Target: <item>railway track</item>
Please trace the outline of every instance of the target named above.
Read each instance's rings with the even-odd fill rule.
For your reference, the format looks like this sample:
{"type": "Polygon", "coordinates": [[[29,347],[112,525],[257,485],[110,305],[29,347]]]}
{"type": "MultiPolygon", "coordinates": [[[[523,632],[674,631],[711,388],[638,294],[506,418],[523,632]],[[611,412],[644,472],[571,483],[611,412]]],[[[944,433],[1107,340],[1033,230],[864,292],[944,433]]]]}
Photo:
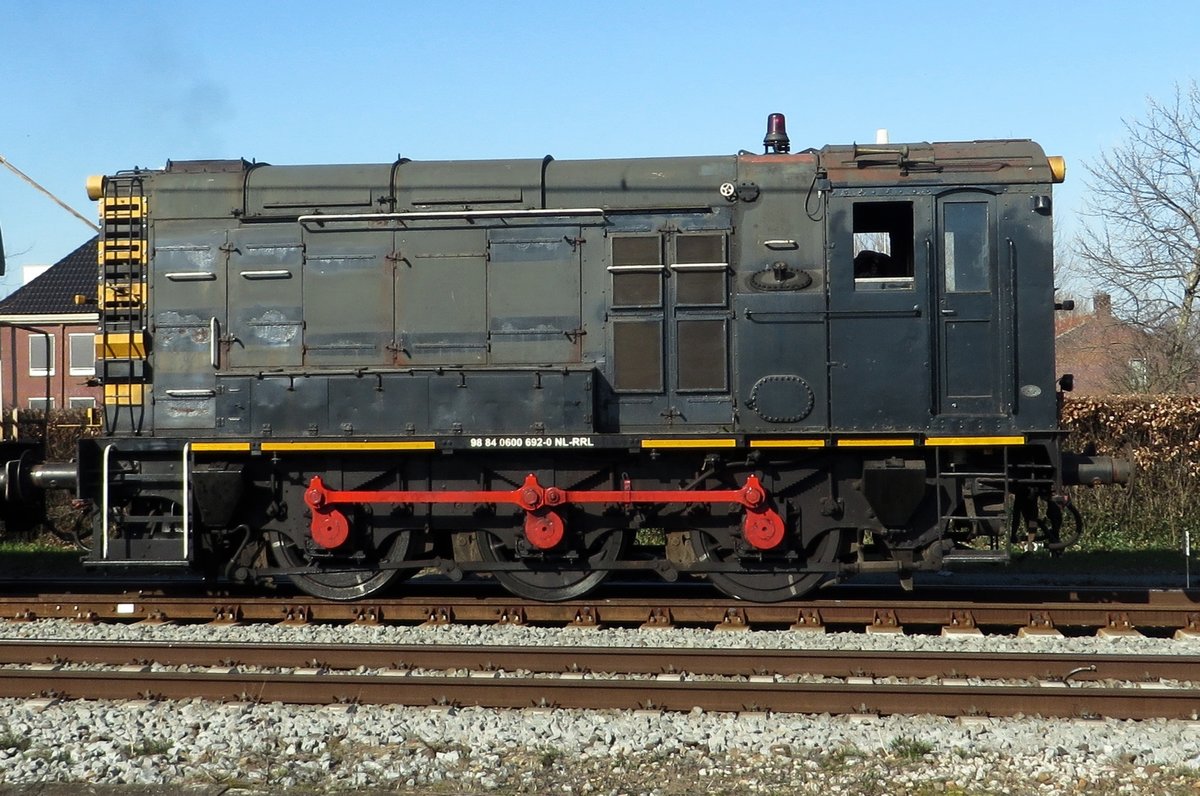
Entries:
{"type": "Polygon", "coordinates": [[[154,663],[162,666],[311,668],[324,671],[365,669],[412,670],[430,669],[555,674],[595,673],[661,675],[683,674],[740,677],[815,675],[826,677],[919,678],[973,678],[1069,682],[1189,680],[1200,676],[1200,655],[1144,655],[978,652],[909,652],[720,648],[631,648],[596,646],[527,646],[398,644],[229,643],[158,641],[129,642],[43,640],[0,640],[0,665],[70,664],[143,665],[154,663]]]}
{"type": "Polygon", "coordinates": [[[602,624],[668,628],[675,625],[706,626],[727,630],[788,627],[799,630],[852,629],[898,632],[908,629],[976,632],[979,628],[1049,634],[1061,630],[1115,634],[1139,632],[1200,634],[1200,601],[1190,592],[1145,590],[1122,592],[1102,590],[1095,592],[1076,591],[1058,595],[1058,600],[1044,601],[1045,594],[1017,594],[994,600],[969,592],[939,600],[897,599],[895,592],[868,599],[821,599],[772,604],[753,604],[727,599],[671,599],[624,597],[543,603],[493,596],[454,596],[437,592],[358,603],[336,603],[301,596],[269,597],[232,595],[180,596],[151,591],[117,593],[0,595],[0,618],[11,620],[62,618],[83,621],[131,621],[341,623],[493,623],[598,626],[602,624]]]}
{"type": "MultiPolygon", "coordinates": [[[[731,649],[289,643],[283,644],[61,641],[0,641],[0,696],[14,698],[276,701],[307,704],[378,703],[433,707],[580,708],[836,713],[1141,718],[1200,719],[1200,690],[1189,686],[1200,666],[1200,656],[1041,653],[820,651],[787,649],[731,649]]],[[[1151,590],[1072,592],[1047,603],[1045,593],[1007,593],[1008,601],[958,594],[943,600],[896,599],[894,591],[870,598],[810,600],[782,605],[753,605],[730,600],[622,597],[545,604],[489,595],[453,596],[432,592],[362,604],[331,603],[297,596],[177,595],[153,591],[98,594],[0,595],[0,617],[12,621],[54,618],[80,621],[325,624],[504,623],[598,627],[603,624],[663,628],[686,625],[728,630],[789,627],[810,632],[830,628],[890,632],[980,633],[982,629],[1031,634],[1174,632],[1186,636],[1200,632],[1200,607],[1189,593],[1151,590]]]]}
{"type": "Polygon", "coordinates": [[[940,654],[780,650],[620,649],[597,647],[554,648],[382,645],[108,643],[45,641],[0,642],[0,697],[16,698],[107,699],[187,699],[311,704],[374,703],[432,707],[583,708],[684,711],[699,707],[705,711],[953,715],[1200,719],[1200,689],[1164,682],[1185,679],[1200,671],[1198,656],[1071,655],[978,653],[940,654]],[[838,678],[819,682],[785,679],[797,675],[838,678]],[[72,668],[84,664],[106,664],[104,670],[72,668]],[[196,667],[165,671],[161,667],[196,667]]]}

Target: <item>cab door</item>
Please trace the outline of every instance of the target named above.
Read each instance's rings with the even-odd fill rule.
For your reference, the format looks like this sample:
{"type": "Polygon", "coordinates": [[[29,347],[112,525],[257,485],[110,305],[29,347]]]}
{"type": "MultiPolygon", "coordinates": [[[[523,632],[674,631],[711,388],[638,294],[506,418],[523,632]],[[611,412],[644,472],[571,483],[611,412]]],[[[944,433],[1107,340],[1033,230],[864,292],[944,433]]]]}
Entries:
{"type": "Polygon", "coordinates": [[[932,199],[927,195],[898,194],[894,189],[856,189],[831,194],[827,209],[827,240],[830,422],[833,430],[871,432],[908,431],[927,428],[932,410],[934,382],[931,365],[930,270],[932,223],[932,199]]]}
{"type": "Polygon", "coordinates": [[[1006,338],[1000,327],[1001,305],[1006,301],[1009,292],[999,266],[996,232],[997,209],[995,196],[980,190],[943,195],[937,202],[936,267],[938,352],[939,367],[937,413],[944,416],[993,416],[1004,412],[1002,365],[1009,353],[1012,341],[1006,338]]]}

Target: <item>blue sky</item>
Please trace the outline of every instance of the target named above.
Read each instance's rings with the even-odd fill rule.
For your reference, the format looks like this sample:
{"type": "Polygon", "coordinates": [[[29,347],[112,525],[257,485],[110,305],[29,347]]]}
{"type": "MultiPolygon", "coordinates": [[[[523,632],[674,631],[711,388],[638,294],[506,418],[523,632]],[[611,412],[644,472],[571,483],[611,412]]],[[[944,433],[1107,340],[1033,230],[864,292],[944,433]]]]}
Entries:
{"type": "MultiPolygon", "coordinates": [[[[1085,192],[1082,165],[1122,139],[1122,121],[1144,113],[1146,96],[1167,98],[1177,84],[1200,78],[1200,13],[1193,2],[827,2],[756,3],[576,2],[331,3],[327,2],[85,2],[1,2],[4,48],[0,63],[0,154],[90,218],[96,213],[82,190],[86,176],[139,166],[161,168],[168,159],[245,157],[275,163],[389,162],[399,155],[415,159],[526,157],[582,158],[759,151],[768,112],[785,112],[794,148],[873,140],[876,127],[888,127],[893,141],[1028,137],[1068,159],[1068,183],[1059,189],[1055,215],[1067,231],[1074,226],[1085,192]]],[[[0,293],[17,286],[22,265],[55,262],[88,238],[91,230],[5,170],[0,168],[0,220],[10,264],[0,293]]]]}

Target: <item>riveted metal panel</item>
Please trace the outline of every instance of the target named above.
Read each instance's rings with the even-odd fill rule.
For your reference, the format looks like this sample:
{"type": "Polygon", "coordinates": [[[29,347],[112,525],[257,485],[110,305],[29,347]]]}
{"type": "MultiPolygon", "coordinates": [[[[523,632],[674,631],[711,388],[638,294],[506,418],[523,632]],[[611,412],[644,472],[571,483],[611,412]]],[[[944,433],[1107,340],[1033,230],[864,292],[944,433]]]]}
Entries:
{"type": "Polygon", "coordinates": [[[382,164],[365,165],[261,166],[251,168],[246,174],[245,197],[245,218],[279,217],[288,218],[315,213],[376,212],[387,207],[379,201],[387,202],[390,192],[390,166],[382,164]]]}
{"type": "Polygon", "coordinates": [[[155,428],[160,431],[168,429],[213,429],[216,424],[216,382],[211,370],[192,373],[175,373],[157,377],[153,391],[155,428]]]}
{"type": "Polygon", "coordinates": [[[489,231],[489,250],[487,276],[488,333],[490,342],[490,361],[494,364],[543,364],[579,362],[581,329],[580,300],[580,248],[583,244],[578,225],[518,229],[493,229],[489,231]]]}
{"type": "Polygon", "coordinates": [[[328,412],[330,401],[329,378],[320,376],[310,378],[268,375],[252,382],[251,417],[251,432],[263,437],[314,436],[337,433],[328,420],[328,412]]]}
{"type": "Polygon", "coordinates": [[[330,421],[332,433],[401,435],[430,433],[429,373],[410,373],[368,374],[361,377],[339,377],[333,385],[332,392],[339,398],[330,405],[330,421]]]}
{"type": "Polygon", "coordinates": [[[213,428],[216,416],[212,398],[216,389],[214,360],[219,358],[219,346],[213,335],[215,329],[219,335],[226,318],[226,269],[224,247],[228,237],[224,226],[210,222],[160,221],[155,225],[150,273],[151,295],[150,363],[154,374],[154,423],[156,428],[189,429],[213,428]]]}
{"type": "Polygon", "coordinates": [[[216,399],[216,429],[219,434],[227,436],[244,436],[252,433],[251,418],[254,379],[246,376],[235,377],[225,376],[218,376],[218,385],[216,399]]]}
{"type": "Polygon", "coordinates": [[[329,232],[317,227],[305,230],[304,293],[304,361],[306,365],[323,365],[352,367],[392,364],[393,288],[392,233],[388,231],[349,232],[329,232]]]}
{"type": "Polygon", "coordinates": [[[501,161],[403,162],[396,165],[394,180],[394,192],[398,209],[432,210],[514,208],[535,208],[541,206],[543,160],[499,160],[501,161]]]}
{"type": "Polygon", "coordinates": [[[302,362],[304,311],[302,304],[302,275],[303,251],[295,225],[267,225],[231,229],[228,250],[228,320],[225,368],[253,368],[297,366],[302,362]]]}
{"type": "Polygon", "coordinates": [[[242,213],[244,169],[248,166],[243,160],[229,161],[209,161],[201,164],[191,163],[172,163],[166,172],[150,173],[147,184],[151,189],[147,197],[154,222],[177,219],[182,220],[206,218],[224,220],[227,224],[242,213]]]}
{"type": "Polygon", "coordinates": [[[563,432],[592,432],[592,376],[590,371],[526,371],[505,372],[466,372],[435,374],[429,377],[430,420],[432,433],[473,435],[486,434],[529,434],[563,432]]]}
{"type": "Polygon", "coordinates": [[[727,203],[721,192],[721,185],[737,179],[737,159],[733,156],[656,158],[617,160],[554,161],[546,166],[546,202],[548,207],[572,207],[633,208],[645,210],[723,206],[727,203]]]}
{"type": "Polygon", "coordinates": [[[443,365],[480,364],[487,360],[486,231],[481,229],[416,229],[396,233],[395,324],[395,344],[402,362],[443,365]]]}
{"type": "Polygon", "coordinates": [[[920,185],[941,186],[1020,184],[1034,182],[1051,183],[1051,171],[1047,157],[1039,145],[1029,140],[992,140],[994,141],[915,143],[874,145],[826,146],[819,153],[833,187],[882,185],[901,186],[901,190],[911,190],[920,185]]]}
{"type": "Polygon", "coordinates": [[[732,281],[734,383],[738,401],[740,429],[787,433],[792,431],[821,432],[828,430],[829,396],[828,317],[824,219],[820,199],[813,191],[817,161],[810,152],[791,155],[741,155],[737,181],[759,185],[762,195],[752,204],[738,204],[743,211],[738,220],[731,258],[739,267],[732,281]]]}

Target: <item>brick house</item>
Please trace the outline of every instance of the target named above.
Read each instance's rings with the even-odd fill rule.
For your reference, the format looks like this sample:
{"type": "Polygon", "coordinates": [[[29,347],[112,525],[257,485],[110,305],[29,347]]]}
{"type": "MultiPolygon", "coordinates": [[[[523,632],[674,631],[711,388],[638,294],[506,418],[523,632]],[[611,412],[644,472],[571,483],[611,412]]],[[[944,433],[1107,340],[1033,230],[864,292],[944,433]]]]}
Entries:
{"type": "Polygon", "coordinates": [[[97,238],[93,237],[42,274],[0,302],[0,401],[4,409],[87,408],[98,406],[102,388],[88,384],[95,377],[95,350],[94,335],[98,321],[95,303],[97,279],[97,238]],[[73,298],[80,294],[88,297],[92,303],[77,306],[73,298]]]}
{"type": "Polygon", "coordinates": [[[1113,315],[1111,297],[1103,292],[1094,295],[1092,314],[1081,313],[1059,316],[1055,322],[1056,369],[1059,375],[1069,373],[1074,375],[1074,393],[1080,395],[1097,395],[1144,392],[1149,386],[1150,375],[1158,370],[1157,354],[1153,338],[1144,331],[1122,321],[1113,315]]]}

